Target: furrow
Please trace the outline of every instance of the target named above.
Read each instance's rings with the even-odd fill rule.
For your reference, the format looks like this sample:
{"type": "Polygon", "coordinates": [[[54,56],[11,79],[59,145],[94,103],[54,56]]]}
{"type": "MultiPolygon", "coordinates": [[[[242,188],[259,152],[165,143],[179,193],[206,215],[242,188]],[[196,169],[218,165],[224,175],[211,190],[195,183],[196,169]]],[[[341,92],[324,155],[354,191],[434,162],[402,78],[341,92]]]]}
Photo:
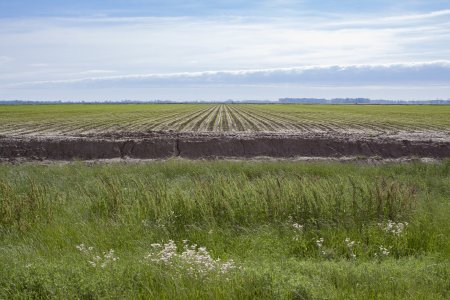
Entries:
{"type": "Polygon", "coordinates": [[[207,108],[197,109],[196,110],[186,114],[186,111],[185,113],[181,113],[175,117],[175,119],[167,123],[163,122],[156,127],[156,128],[164,130],[177,130],[177,128],[182,128],[204,112],[204,111],[209,109],[208,106],[207,108]]]}
{"type": "Polygon", "coordinates": [[[219,108],[218,113],[214,126],[213,131],[217,132],[220,131],[221,131],[221,127],[223,115],[223,105],[220,105],[219,108]]]}
{"type": "Polygon", "coordinates": [[[228,111],[228,115],[229,113],[231,127],[236,131],[245,131],[245,127],[236,115],[235,111],[230,106],[227,107],[228,111]]]}
{"type": "Polygon", "coordinates": [[[279,118],[280,119],[285,119],[289,120],[289,123],[297,129],[303,132],[307,132],[311,131],[311,129],[309,123],[305,122],[308,119],[303,119],[301,122],[296,116],[292,116],[289,114],[284,114],[272,112],[268,112],[264,111],[264,113],[270,114],[275,116],[279,118]]]}
{"type": "Polygon", "coordinates": [[[272,125],[272,127],[278,131],[296,131],[297,127],[295,127],[292,123],[288,122],[285,120],[271,114],[267,112],[263,112],[258,110],[254,110],[251,112],[247,112],[256,116],[262,120],[264,120],[272,125]]]}
{"type": "Polygon", "coordinates": [[[271,122],[266,121],[259,117],[254,115],[253,113],[246,110],[242,107],[240,107],[240,112],[253,122],[256,126],[258,128],[257,131],[262,132],[276,132],[275,128],[272,126],[271,122]]]}
{"type": "Polygon", "coordinates": [[[220,127],[221,125],[221,131],[225,132],[229,132],[232,131],[229,126],[230,122],[229,123],[230,117],[228,114],[228,112],[227,105],[223,105],[223,114],[222,121],[220,127]]]}
{"type": "Polygon", "coordinates": [[[200,115],[196,118],[192,120],[191,121],[189,124],[188,123],[184,129],[184,130],[192,132],[197,132],[202,125],[215,108],[214,106],[211,106],[200,115]]]}
{"type": "Polygon", "coordinates": [[[257,132],[262,131],[261,128],[262,126],[260,122],[243,113],[241,109],[237,107],[234,107],[234,112],[236,116],[241,122],[245,123],[245,125],[243,124],[245,132],[246,131],[257,132]]]}
{"type": "Polygon", "coordinates": [[[219,114],[220,109],[220,105],[218,105],[217,108],[212,115],[211,119],[209,120],[207,130],[208,132],[212,132],[214,129],[216,122],[217,119],[219,114]]]}

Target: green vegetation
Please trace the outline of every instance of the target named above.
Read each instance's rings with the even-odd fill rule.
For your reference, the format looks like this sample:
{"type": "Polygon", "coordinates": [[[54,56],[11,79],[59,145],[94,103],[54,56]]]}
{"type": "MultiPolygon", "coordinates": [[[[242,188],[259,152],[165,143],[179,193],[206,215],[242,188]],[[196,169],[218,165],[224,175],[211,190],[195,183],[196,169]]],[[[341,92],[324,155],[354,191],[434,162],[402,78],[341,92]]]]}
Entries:
{"type": "Polygon", "coordinates": [[[450,160],[434,164],[413,163],[372,166],[353,163],[249,162],[172,160],[142,164],[89,164],[81,163],[42,165],[34,164],[0,165],[0,298],[94,298],[231,299],[448,299],[450,295],[450,160]],[[183,243],[207,248],[183,249],[183,243]],[[173,252],[174,243],[179,249],[173,252]]]}
{"type": "Polygon", "coordinates": [[[81,134],[101,132],[143,132],[163,130],[203,132],[342,132],[384,133],[402,130],[419,130],[450,131],[450,106],[441,106],[423,105],[419,106],[407,105],[307,105],[285,104],[251,105],[177,104],[119,104],[115,105],[99,104],[67,104],[63,105],[32,105],[0,106],[0,134],[12,135],[17,134],[81,134]]]}

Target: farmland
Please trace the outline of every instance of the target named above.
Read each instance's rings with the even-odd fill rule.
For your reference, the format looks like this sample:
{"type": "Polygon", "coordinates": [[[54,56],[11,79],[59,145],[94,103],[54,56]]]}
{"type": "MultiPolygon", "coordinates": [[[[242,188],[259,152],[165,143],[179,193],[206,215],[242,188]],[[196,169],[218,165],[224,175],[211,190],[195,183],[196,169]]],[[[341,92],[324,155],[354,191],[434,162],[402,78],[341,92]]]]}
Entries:
{"type": "Polygon", "coordinates": [[[448,299],[450,274],[449,161],[432,164],[417,163],[374,166],[350,163],[256,162],[170,160],[143,164],[40,164],[0,165],[0,298],[72,298],[245,299],[448,299]]]}
{"type": "Polygon", "coordinates": [[[450,106],[332,105],[289,105],[197,104],[160,104],[98,105],[66,104],[62,105],[42,105],[0,106],[0,158],[13,159],[20,157],[43,159],[98,159],[121,158],[155,159],[173,157],[198,158],[231,157],[277,157],[288,158],[317,156],[326,157],[360,156],[389,158],[418,157],[444,158],[450,156],[450,106]]]}
{"type": "Polygon", "coordinates": [[[169,104],[87,105],[73,104],[75,105],[0,106],[0,135],[72,135],[113,132],[138,132],[161,131],[231,133],[336,133],[391,134],[401,132],[438,132],[450,134],[450,106],[424,106],[354,105],[271,105],[169,104]]]}
{"type": "Polygon", "coordinates": [[[447,299],[450,295],[450,159],[450,111],[448,106],[383,106],[179,104],[149,105],[75,105],[0,106],[0,270],[0,299],[21,298],[54,299],[447,299]],[[296,160],[303,156],[316,159],[296,160]]]}
{"type": "Polygon", "coordinates": [[[60,1],[0,0],[0,300],[267,300],[450,300],[450,0],[378,1],[214,1],[92,0],[60,1]]]}

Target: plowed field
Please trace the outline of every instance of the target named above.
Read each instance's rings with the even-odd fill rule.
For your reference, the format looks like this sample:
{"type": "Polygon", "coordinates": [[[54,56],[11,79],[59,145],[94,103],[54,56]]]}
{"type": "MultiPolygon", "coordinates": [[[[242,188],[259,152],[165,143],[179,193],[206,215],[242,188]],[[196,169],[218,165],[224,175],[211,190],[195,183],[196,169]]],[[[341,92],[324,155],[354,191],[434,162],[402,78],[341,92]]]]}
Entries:
{"type": "Polygon", "coordinates": [[[114,132],[143,132],[156,131],[237,133],[241,132],[290,133],[359,133],[374,134],[418,131],[423,132],[437,132],[450,134],[450,106],[427,106],[341,105],[225,105],[203,104],[168,104],[104,105],[68,105],[0,106],[0,135],[71,135],[114,132]]]}
{"type": "Polygon", "coordinates": [[[254,157],[259,156],[282,157],[314,156],[329,157],[354,156],[376,156],[394,158],[409,156],[445,158],[450,156],[450,106],[351,105],[288,105],[269,104],[265,105],[223,104],[84,104],[67,105],[34,105],[0,106],[0,158],[28,157],[43,159],[91,159],[124,157],[147,158],[163,158],[177,156],[192,158],[213,157],[254,157]]]}

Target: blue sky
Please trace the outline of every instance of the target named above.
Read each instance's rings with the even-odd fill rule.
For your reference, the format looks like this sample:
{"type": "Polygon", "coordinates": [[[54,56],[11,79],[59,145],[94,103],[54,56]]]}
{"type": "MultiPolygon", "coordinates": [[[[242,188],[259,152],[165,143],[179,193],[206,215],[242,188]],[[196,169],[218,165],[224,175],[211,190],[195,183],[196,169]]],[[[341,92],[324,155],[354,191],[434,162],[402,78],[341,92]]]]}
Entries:
{"type": "Polygon", "coordinates": [[[218,100],[233,98],[244,99],[276,99],[282,97],[360,97],[402,99],[419,99],[450,98],[450,5],[448,1],[430,0],[389,1],[385,0],[363,1],[344,0],[338,1],[279,0],[267,1],[198,1],[110,0],[94,1],[18,0],[12,1],[0,0],[0,99],[18,99],[109,100],[132,99],[218,100]]]}
{"type": "Polygon", "coordinates": [[[54,0],[15,0],[13,1],[1,1],[0,6],[0,17],[7,17],[66,16],[103,15],[116,16],[190,16],[235,15],[245,16],[250,15],[272,16],[275,14],[280,16],[285,14],[296,15],[306,12],[323,13],[382,13],[425,12],[448,9],[449,5],[448,1],[442,0],[411,0],[403,1],[381,0],[362,1],[352,0],[324,0],[320,1],[312,0],[297,1],[293,0],[237,0],[191,1],[169,0],[162,1],[150,0],[78,0],[74,1],[54,0]]]}

